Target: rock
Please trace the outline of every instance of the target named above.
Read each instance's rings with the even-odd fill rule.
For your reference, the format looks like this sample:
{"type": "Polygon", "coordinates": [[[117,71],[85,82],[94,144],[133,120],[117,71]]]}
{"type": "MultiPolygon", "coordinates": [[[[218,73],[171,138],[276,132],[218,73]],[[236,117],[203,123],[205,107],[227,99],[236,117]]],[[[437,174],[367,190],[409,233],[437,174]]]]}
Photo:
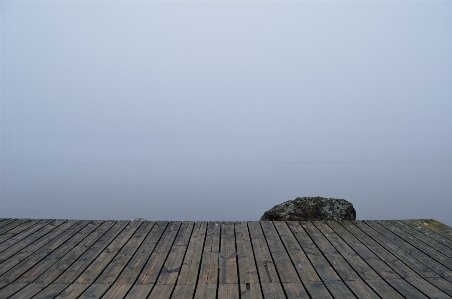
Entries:
{"type": "Polygon", "coordinates": [[[317,196],[318,197],[298,197],[294,200],[290,200],[275,206],[271,209],[265,212],[259,221],[291,221],[314,220],[356,220],[356,211],[351,203],[343,199],[325,198],[317,196]]]}

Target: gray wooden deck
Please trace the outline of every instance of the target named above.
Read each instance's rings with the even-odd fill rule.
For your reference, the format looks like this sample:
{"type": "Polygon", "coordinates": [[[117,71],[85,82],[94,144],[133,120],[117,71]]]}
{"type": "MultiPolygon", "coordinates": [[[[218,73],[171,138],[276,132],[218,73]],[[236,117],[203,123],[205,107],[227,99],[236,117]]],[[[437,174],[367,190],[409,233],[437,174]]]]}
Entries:
{"type": "Polygon", "coordinates": [[[0,298],[298,298],[452,298],[452,229],[434,220],[370,221],[257,222],[102,221],[39,219],[0,219],[0,298]]]}

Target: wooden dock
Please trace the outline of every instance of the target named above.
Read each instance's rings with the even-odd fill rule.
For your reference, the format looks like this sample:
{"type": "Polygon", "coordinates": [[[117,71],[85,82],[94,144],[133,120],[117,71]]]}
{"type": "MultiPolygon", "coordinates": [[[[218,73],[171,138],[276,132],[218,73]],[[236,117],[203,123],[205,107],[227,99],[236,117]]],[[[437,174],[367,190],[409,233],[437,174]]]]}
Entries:
{"type": "Polygon", "coordinates": [[[122,221],[32,219],[0,219],[0,298],[251,298],[452,298],[452,229],[434,220],[373,221],[254,222],[122,221]]]}

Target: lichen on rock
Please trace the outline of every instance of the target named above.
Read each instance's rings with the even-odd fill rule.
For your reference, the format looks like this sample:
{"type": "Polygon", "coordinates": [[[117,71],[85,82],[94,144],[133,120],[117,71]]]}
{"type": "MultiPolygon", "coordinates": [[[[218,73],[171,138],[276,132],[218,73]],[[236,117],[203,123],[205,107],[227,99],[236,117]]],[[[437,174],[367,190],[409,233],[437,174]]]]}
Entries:
{"type": "Polygon", "coordinates": [[[356,212],[352,204],[346,200],[342,199],[328,198],[318,197],[298,197],[294,200],[290,200],[275,206],[264,213],[260,220],[263,221],[291,221],[314,220],[356,220],[356,212]]]}

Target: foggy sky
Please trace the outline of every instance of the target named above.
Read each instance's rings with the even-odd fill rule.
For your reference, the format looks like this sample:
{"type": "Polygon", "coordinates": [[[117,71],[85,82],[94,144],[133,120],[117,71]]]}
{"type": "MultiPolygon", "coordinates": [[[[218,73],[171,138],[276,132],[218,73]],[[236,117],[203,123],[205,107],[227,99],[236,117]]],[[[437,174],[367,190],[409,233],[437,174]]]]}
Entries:
{"type": "MultiPolygon", "coordinates": [[[[383,190],[393,174],[382,171],[382,165],[403,165],[404,172],[397,176],[402,189],[417,188],[417,194],[407,193],[403,203],[409,206],[411,196],[418,202],[426,201],[411,212],[400,210],[396,217],[419,218],[426,216],[447,222],[445,210],[452,210],[452,138],[452,2],[448,1],[44,1],[1,1],[1,186],[0,217],[33,217],[19,211],[27,203],[21,190],[27,173],[39,176],[38,165],[54,165],[63,173],[75,165],[89,165],[122,163],[128,167],[115,170],[120,181],[121,171],[127,181],[142,165],[175,164],[212,165],[208,177],[222,175],[217,165],[248,165],[252,168],[317,164],[328,165],[321,170],[327,174],[338,164],[350,164],[352,175],[338,173],[324,182],[350,185],[373,198],[380,196],[359,184],[359,172],[353,170],[368,164],[367,173],[377,174],[373,181],[383,190]]],[[[80,170],[80,178],[92,175],[86,170],[80,170]]],[[[401,195],[384,194],[395,201],[401,195]]],[[[324,195],[319,188],[319,194],[296,194],[300,196],[324,195]]],[[[53,218],[64,215],[49,213],[46,217],[53,218]]],[[[385,215],[375,213],[374,218],[385,219],[385,215]]],[[[96,184],[97,177],[93,176],[90,184],[96,184]]]]}

